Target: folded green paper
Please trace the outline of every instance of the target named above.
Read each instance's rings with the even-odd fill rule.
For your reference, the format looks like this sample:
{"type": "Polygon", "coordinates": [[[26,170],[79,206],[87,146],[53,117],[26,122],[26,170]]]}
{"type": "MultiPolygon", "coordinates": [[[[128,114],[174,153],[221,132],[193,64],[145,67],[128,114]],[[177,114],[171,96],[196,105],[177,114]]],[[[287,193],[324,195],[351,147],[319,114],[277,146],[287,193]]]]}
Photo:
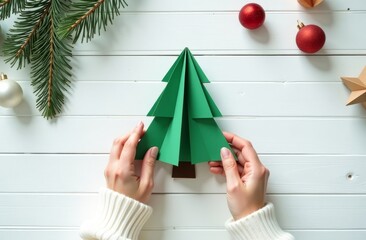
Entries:
{"type": "Polygon", "coordinates": [[[136,159],[142,159],[145,153],[150,147],[155,146],[159,147],[159,153],[158,160],[177,166],[182,162],[189,162],[192,164],[203,162],[220,160],[220,148],[225,147],[231,149],[229,145],[215,121],[213,117],[221,117],[222,115],[203,84],[209,81],[188,48],[185,48],[178,58],[174,63],[162,81],[167,82],[167,85],[147,115],[155,117],[138,145],[136,159]]]}

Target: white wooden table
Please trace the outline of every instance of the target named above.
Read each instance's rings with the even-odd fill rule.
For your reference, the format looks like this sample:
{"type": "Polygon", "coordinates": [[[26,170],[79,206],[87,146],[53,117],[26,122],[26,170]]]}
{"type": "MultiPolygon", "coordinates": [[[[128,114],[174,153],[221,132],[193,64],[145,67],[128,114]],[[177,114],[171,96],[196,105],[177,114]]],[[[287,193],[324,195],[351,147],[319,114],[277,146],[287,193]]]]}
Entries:
{"type": "MultiPolygon", "coordinates": [[[[86,217],[92,215],[99,187],[104,185],[103,171],[113,139],[126,132],[142,119],[148,124],[152,120],[144,116],[166,85],[160,81],[184,47],[189,47],[211,82],[206,87],[225,117],[216,120],[222,129],[234,132],[252,141],[264,163],[271,171],[268,189],[268,200],[274,202],[280,225],[295,235],[296,239],[303,240],[345,239],[366,240],[366,110],[360,105],[344,106],[350,91],[341,83],[340,76],[357,76],[366,64],[366,2],[362,0],[328,0],[312,10],[303,9],[295,0],[257,0],[266,11],[266,22],[260,29],[251,32],[242,28],[238,20],[238,11],[248,1],[222,0],[154,0],[128,1],[129,5],[102,36],[89,43],[75,46],[73,59],[74,79],[71,93],[62,115],[51,121],[44,119],[35,107],[35,99],[29,79],[29,69],[17,71],[1,61],[0,70],[22,85],[24,92],[24,102],[15,109],[0,109],[0,240],[78,240],[78,227],[86,217]],[[304,55],[296,47],[295,40],[297,19],[307,24],[318,24],[326,32],[327,40],[323,49],[315,55],[304,55]]],[[[223,226],[229,215],[226,204],[224,178],[210,175],[206,164],[197,165],[197,179],[171,179],[171,166],[159,163],[156,170],[156,184],[151,204],[154,208],[154,213],[142,232],[141,239],[208,239],[215,240],[230,239],[223,226]]],[[[8,21],[1,26],[4,32],[12,24],[8,21]]]]}

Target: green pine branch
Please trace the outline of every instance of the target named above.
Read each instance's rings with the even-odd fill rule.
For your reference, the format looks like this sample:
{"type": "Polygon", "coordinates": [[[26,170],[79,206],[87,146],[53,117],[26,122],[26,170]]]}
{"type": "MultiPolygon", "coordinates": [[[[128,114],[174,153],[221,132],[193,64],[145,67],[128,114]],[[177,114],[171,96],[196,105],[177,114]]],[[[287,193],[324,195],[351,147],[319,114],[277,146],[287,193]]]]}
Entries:
{"type": "Polygon", "coordinates": [[[14,66],[18,62],[18,69],[22,68],[25,65],[30,62],[31,55],[34,48],[34,41],[38,38],[39,34],[38,34],[44,21],[45,21],[49,13],[50,5],[49,1],[30,1],[26,3],[25,8],[20,14],[17,21],[15,21],[13,29],[10,29],[6,39],[4,42],[3,52],[6,57],[5,62],[10,62],[11,66],[14,66]]]}
{"type": "Polygon", "coordinates": [[[113,21],[115,16],[120,14],[118,10],[122,7],[128,6],[125,0],[81,0],[72,2],[70,10],[63,18],[64,19],[61,23],[58,32],[63,39],[73,33],[74,33],[73,43],[77,42],[77,41],[81,36],[81,43],[85,38],[87,42],[91,40],[97,32],[99,36],[102,29],[106,30],[107,25],[113,21]]]}
{"type": "Polygon", "coordinates": [[[27,0],[0,0],[0,19],[3,20],[10,17],[12,13],[13,14],[16,14],[20,12],[25,6],[27,0]]]}
{"type": "Polygon", "coordinates": [[[61,40],[56,32],[59,22],[59,16],[68,11],[69,1],[65,0],[28,0],[25,6],[14,26],[10,31],[4,43],[4,53],[8,58],[4,61],[10,62],[13,67],[18,62],[18,69],[31,62],[31,69],[32,79],[31,83],[34,87],[37,98],[36,106],[41,111],[43,116],[47,118],[52,118],[61,112],[65,97],[65,93],[70,86],[71,69],[70,60],[72,46],[67,40],[61,40]]]}
{"type": "Polygon", "coordinates": [[[61,112],[65,99],[65,93],[70,86],[71,69],[70,60],[72,45],[66,41],[62,41],[56,33],[57,27],[59,23],[59,18],[60,14],[65,12],[68,8],[67,1],[63,0],[49,0],[48,3],[49,8],[48,13],[45,18],[40,27],[39,36],[34,44],[34,50],[31,57],[32,65],[32,85],[36,88],[35,92],[38,97],[36,103],[37,107],[47,119],[52,118],[61,112]]]}
{"type": "Polygon", "coordinates": [[[70,87],[71,69],[72,69],[70,61],[72,54],[71,34],[75,32],[74,41],[75,43],[80,36],[88,41],[97,33],[101,33],[101,29],[105,30],[107,25],[112,22],[115,16],[119,14],[119,8],[127,6],[125,0],[81,0],[77,1],[73,0],[0,0],[0,17],[3,19],[13,14],[18,15],[13,27],[9,31],[3,45],[3,52],[5,56],[5,61],[11,64],[11,66],[17,65],[18,69],[30,63],[31,69],[31,83],[34,88],[34,92],[37,97],[36,104],[37,107],[47,119],[52,118],[62,111],[65,100],[65,94],[70,87]]]}

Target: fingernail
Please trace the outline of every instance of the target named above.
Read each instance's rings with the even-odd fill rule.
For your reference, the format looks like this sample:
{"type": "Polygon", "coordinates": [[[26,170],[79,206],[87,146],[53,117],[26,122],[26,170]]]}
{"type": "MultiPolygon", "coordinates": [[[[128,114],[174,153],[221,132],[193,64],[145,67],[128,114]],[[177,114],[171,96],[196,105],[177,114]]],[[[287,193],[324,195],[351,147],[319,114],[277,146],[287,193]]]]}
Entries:
{"type": "Polygon", "coordinates": [[[225,147],[224,147],[222,148],[221,149],[221,157],[224,159],[230,157],[230,150],[225,147]]]}
{"type": "Polygon", "coordinates": [[[158,154],[158,149],[159,151],[158,147],[153,147],[150,151],[150,156],[155,159],[156,159],[158,154]]]}
{"type": "Polygon", "coordinates": [[[140,128],[143,124],[141,120],[137,125],[136,128],[140,128]]]}

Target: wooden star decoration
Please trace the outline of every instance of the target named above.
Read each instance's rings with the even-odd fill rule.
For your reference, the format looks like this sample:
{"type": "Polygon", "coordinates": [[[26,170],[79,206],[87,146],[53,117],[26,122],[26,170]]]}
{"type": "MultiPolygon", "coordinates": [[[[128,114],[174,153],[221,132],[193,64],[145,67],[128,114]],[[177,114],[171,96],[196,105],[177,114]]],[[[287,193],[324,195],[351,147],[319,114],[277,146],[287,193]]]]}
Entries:
{"type": "Polygon", "coordinates": [[[348,105],[359,103],[361,103],[365,109],[366,107],[366,66],[358,78],[352,77],[341,77],[341,80],[342,78],[344,84],[351,90],[351,93],[349,98],[347,104],[348,105]]]}
{"type": "Polygon", "coordinates": [[[299,3],[304,7],[308,8],[312,8],[318,5],[322,2],[324,1],[322,0],[298,0],[299,3]]]}

